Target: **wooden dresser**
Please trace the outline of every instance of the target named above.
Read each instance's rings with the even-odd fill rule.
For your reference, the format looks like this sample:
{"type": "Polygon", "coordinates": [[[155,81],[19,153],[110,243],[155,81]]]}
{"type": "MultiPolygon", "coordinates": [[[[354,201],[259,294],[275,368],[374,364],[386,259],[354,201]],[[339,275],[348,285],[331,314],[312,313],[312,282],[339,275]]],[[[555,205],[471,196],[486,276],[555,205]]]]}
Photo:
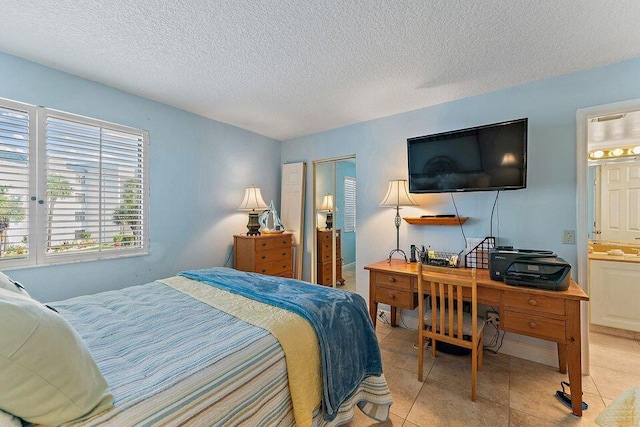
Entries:
{"type": "Polygon", "coordinates": [[[282,234],[265,234],[257,236],[237,235],[234,236],[234,268],[238,270],[259,273],[268,275],[293,278],[292,243],[292,235],[288,233],[282,234]]]}
{"type": "MultiPolygon", "coordinates": [[[[332,229],[317,229],[317,283],[327,286],[332,286],[332,258],[332,229]]],[[[345,282],[342,276],[341,238],[341,230],[336,230],[336,283],[341,285],[345,282]]]]}

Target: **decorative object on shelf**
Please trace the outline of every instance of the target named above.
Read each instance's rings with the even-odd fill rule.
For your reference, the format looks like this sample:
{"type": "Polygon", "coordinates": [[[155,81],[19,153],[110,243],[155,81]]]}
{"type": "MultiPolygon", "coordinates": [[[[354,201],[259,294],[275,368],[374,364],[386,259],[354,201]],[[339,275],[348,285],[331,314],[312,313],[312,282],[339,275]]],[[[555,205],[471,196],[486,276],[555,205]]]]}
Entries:
{"type": "Polygon", "coordinates": [[[260,189],[252,185],[252,186],[246,188],[244,198],[238,210],[245,211],[249,211],[249,218],[247,226],[248,230],[247,235],[260,235],[260,226],[257,209],[259,210],[263,210],[268,208],[262,197],[260,189]]]}
{"type": "Polygon", "coordinates": [[[318,212],[327,212],[326,219],[326,229],[332,229],[333,225],[333,212],[338,211],[338,209],[335,205],[334,201],[334,197],[331,193],[327,193],[323,198],[321,203],[318,209],[318,212]]]}
{"type": "Polygon", "coordinates": [[[280,233],[284,232],[285,228],[282,224],[277,212],[274,206],[273,200],[271,200],[268,209],[262,213],[259,217],[259,222],[263,233],[268,234],[273,234],[280,233]]]}
{"type": "Polygon", "coordinates": [[[395,252],[402,254],[406,262],[407,261],[407,257],[404,251],[399,248],[399,229],[401,222],[401,218],[399,214],[399,210],[401,206],[413,206],[417,205],[408,191],[407,180],[390,180],[387,193],[386,195],[380,204],[381,207],[391,207],[396,209],[395,223],[396,231],[396,248],[391,251],[388,258],[388,262],[390,262],[393,255],[395,252]]]}

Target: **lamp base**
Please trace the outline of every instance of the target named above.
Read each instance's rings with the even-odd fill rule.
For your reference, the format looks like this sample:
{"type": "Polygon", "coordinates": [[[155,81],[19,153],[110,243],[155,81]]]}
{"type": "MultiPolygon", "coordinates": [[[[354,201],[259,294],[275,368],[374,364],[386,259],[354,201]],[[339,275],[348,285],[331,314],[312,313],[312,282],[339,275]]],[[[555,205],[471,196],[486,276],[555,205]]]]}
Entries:
{"type": "Polygon", "coordinates": [[[249,220],[247,226],[248,230],[247,234],[248,236],[255,235],[261,235],[261,234],[259,230],[260,229],[260,225],[258,217],[258,213],[251,212],[250,214],[249,212],[249,220]]]}
{"type": "Polygon", "coordinates": [[[405,262],[409,263],[408,262],[407,257],[404,251],[398,248],[396,248],[390,252],[388,259],[388,263],[390,263],[393,255],[395,253],[403,254],[402,255],[404,258],[405,262]]]}
{"type": "Polygon", "coordinates": [[[333,216],[332,212],[328,212],[326,218],[326,224],[325,228],[328,229],[332,229],[333,225],[333,216]]]}

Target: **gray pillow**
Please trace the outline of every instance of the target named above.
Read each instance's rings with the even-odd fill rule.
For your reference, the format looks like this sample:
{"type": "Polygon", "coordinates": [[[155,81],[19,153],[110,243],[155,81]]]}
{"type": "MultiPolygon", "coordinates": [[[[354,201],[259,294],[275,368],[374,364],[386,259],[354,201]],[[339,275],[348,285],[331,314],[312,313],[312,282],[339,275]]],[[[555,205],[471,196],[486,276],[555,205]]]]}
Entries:
{"type": "Polygon", "coordinates": [[[0,270],[0,288],[15,292],[25,296],[30,297],[30,296],[21,284],[13,280],[2,272],[0,270]]]}
{"type": "Polygon", "coordinates": [[[85,344],[68,322],[61,316],[37,302],[16,292],[0,289],[0,364],[0,409],[32,423],[50,425],[55,425],[86,419],[113,406],[113,399],[107,384],[85,344]]]}

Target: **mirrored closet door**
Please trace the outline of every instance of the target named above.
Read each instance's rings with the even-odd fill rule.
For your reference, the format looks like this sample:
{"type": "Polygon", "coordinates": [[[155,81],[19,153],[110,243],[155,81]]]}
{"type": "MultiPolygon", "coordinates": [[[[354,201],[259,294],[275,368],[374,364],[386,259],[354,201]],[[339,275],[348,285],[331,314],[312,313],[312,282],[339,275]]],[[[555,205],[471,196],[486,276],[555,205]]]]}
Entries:
{"type": "Polygon", "coordinates": [[[341,158],[327,159],[315,161],[313,165],[314,233],[314,249],[313,264],[315,268],[314,283],[355,291],[356,215],[355,209],[356,191],[356,174],[355,155],[341,158]]]}

